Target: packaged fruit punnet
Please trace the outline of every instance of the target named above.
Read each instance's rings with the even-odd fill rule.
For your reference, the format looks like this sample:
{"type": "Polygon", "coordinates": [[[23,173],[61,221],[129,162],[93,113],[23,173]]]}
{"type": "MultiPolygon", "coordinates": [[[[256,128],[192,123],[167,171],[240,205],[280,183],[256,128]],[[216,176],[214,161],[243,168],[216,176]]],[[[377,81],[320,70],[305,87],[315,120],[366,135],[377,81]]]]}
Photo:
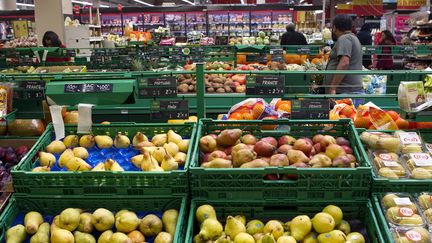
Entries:
{"type": "Polygon", "coordinates": [[[390,179],[398,179],[407,177],[407,175],[406,171],[401,162],[399,156],[395,153],[374,152],[372,153],[373,161],[373,168],[374,168],[377,175],[390,179]]]}
{"type": "Polygon", "coordinates": [[[410,227],[412,228],[404,229],[393,229],[391,230],[393,237],[394,241],[398,243],[429,243],[431,238],[431,236],[428,230],[422,227],[410,227]]]}
{"type": "Polygon", "coordinates": [[[396,131],[394,135],[401,140],[401,153],[405,154],[410,153],[419,153],[423,152],[422,143],[422,141],[420,137],[416,132],[412,132],[396,131]]]}
{"type": "Polygon", "coordinates": [[[424,226],[424,222],[423,218],[419,214],[419,210],[415,203],[413,199],[409,194],[405,193],[387,193],[382,199],[381,204],[387,220],[390,226],[395,227],[409,227],[424,226]]]}
{"type": "Polygon", "coordinates": [[[420,208],[423,215],[423,217],[429,225],[429,228],[431,228],[432,224],[432,197],[430,193],[428,192],[423,192],[417,195],[417,202],[420,208]]]}
{"type": "Polygon", "coordinates": [[[360,136],[360,138],[364,145],[365,145],[369,148],[375,151],[379,151],[393,153],[398,153],[400,150],[401,144],[400,139],[390,134],[381,132],[372,132],[364,131],[360,136]]]}
{"type": "Polygon", "coordinates": [[[411,153],[407,154],[402,157],[405,161],[407,167],[410,172],[410,177],[414,179],[432,179],[432,158],[430,154],[426,153],[411,153]]]}

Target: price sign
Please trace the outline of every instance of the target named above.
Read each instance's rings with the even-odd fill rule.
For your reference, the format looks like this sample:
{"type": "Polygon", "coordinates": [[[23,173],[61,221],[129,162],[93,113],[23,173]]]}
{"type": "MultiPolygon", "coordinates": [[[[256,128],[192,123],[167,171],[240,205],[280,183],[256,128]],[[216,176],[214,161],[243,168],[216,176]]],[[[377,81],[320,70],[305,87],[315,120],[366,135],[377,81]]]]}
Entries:
{"type": "Polygon", "coordinates": [[[64,87],[64,93],[112,93],[113,89],[113,84],[111,83],[86,83],[82,84],[65,84],[64,87]]]}
{"type": "Polygon", "coordinates": [[[140,98],[159,97],[176,97],[177,95],[177,82],[176,77],[170,76],[165,77],[147,78],[142,78],[139,82],[139,94],[140,98]]]}
{"type": "Polygon", "coordinates": [[[297,48],[297,54],[304,54],[309,55],[311,51],[309,47],[299,47],[301,48],[297,48]]]}
{"type": "Polygon", "coordinates": [[[272,61],[279,62],[280,62],[284,61],[283,54],[283,49],[281,48],[272,48],[274,49],[270,49],[270,55],[272,55],[272,61]]]}
{"type": "Polygon", "coordinates": [[[307,100],[296,100],[292,101],[292,109],[291,118],[294,119],[328,119],[329,117],[330,105],[330,101],[326,99],[309,99],[307,100]]]}
{"type": "Polygon", "coordinates": [[[193,55],[192,57],[194,62],[195,62],[199,63],[204,62],[204,57],[205,51],[203,47],[197,47],[193,49],[193,55]]]}
{"type": "Polygon", "coordinates": [[[13,98],[16,99],[21,99],[40,100],[44,100],[45,98],[45,82],[42,80],[34,80],[30,81],[22,81],[18,82],[17,86],[14,90],[14,93],[13,98]]]}
{"type": "Polygon", "coordinates": [[[188,101],[186,100],[163,100],[159,101],[155,99],[152,103],[151,108],[151,118],[155,120],[181,119],[187,119],[189,116],[189,112],[188,101]]]}
{"type": "Polygon", "coordinates": [[[246,84],[246,95],[263,95],[274,96],[279,97],[284,95],[285,91],[285,76],[279,76],[274,75],[270,76],[248,76],[246,84]]]}

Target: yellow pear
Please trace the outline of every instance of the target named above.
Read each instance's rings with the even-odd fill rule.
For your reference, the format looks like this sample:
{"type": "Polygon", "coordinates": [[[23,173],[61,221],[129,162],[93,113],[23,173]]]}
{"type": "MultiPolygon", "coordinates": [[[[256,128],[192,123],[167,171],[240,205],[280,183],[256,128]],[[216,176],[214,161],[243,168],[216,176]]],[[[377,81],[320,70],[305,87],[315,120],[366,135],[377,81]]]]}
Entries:
{"type": "Polygon", "coordinates": [[[37,232],[30,238],[30,243],[49,243],[50,237],[50,224],[48,223],[42,223],[39,228],[37,232]]]}
{"type": "Polygon", "coordinates": [[[237,235],[234,239],[234,243],[255,243],[254,237],[249,234],[244,232],[242,232],[238,234],[237,235]]]}
{"type": "Polygon", "coordinates": [[[198,207],[196,211],[195,216],[198,222],[201,223],[205,220],[209,218],[217,219],[215,210],[212,205],[206,204],[198,207]]]}
{"type": "Polygon", "coordinates": [[[58,162],[59,166],[63,168],[64,167],[65,167],[68,162],[73,158],[75,157],[73,152],[74,151],[70,149],[66,149],[60,156],[58,162]]]}
{"type": "Polygon", "coordinates": [[[162,222],[164,226],[165,231],[172,235],[173,236],[175,235],[177,222],[178,218],[178,211],[175,209],[169,209],[164,212],[162,216],[162,222]]]}
{"type": "Polygon", "coordinates": [[[81,213],[80,215],[80,219],[79,224],[77,230],[84,233],[92,233],[94,228],[91,222],[92,218],[92,214],[88,213],[81,213]]]}
{"type": "Polygon", "coordinates": [[[93,135],[84,135],[80,138],[79,143],[80,146],[89,149],[87,148],[91,148],[95,146],[95,139],[93,135]]]}
{"type": "Polygon", "coordinates": [[[115,219],[117,220],[121,215],[127,212],[129,212],[129,210],[124,209],[119,211],[115,214],[115,219]]]}
{"type": "Polygon", "coordinates": [[[174,159],[169,153],[167,153],[164,158],[161,164],[161,168],[165,171],[177,170],[178,168],[178,164],[174,159]]]}
{"type": "Polygon", "coordinates": [[[139,219],[135,213],[130,211],[129,211],[122,213],[120,216],[116,218],[116,222],[115,224],[117,231],[121,232],[128,233],[137,229],[140,224],[140,220],[139,219]]]}
{"type": "Polygon", "coordinates": [[[41,166],[46,166],[51,167],[55,165],[56,161],[56,160],[55,156],[52,153],[42,152],[43,151],[39,152],[39,162],[41,166]]]}
{"type": "Polygon", "coordinates": [[[316,232],[322,234],[320,233],[325,233],[329,232],[333,230],[335,226],[335,222],[333,218],[330,214],[322,212],[320,213],[318,213],[313,217],[312,222],[313,227],[316,232]]]}
{"type": "Polygon", "coordinates": [[[163,146],[166,142],[167,144],[167,134],[157,134],[153,136],[151,141],[155,146],[159,147],[163,146]]]}
{"type": "Polygon", "coordinates": [[[329,205],[325,207],[322,212],[324,212],[330,214],[333,218],[335,222],[335,225],[339,225],[341,222],[343,218],[343,213],[341,209],[337,206],[333,205],[329,205]]]}
{"type": "Polygon", "coordinates": [[[103,208],[98,208],[100,209],[95,210],[92,215],[92,223],[93,225],[96,229],[97,230],[101,232],[112,229],[112,226],[113,228],[115,222],[115,218],[112,212],[108,210],[103,208]]]}
{"type": "Polygon", "coordinates": [[[106,135],[97,135],[96,137],[95,135],[95,140],[97,147],[101,149],[106,148],[111,148],[113,146],[113,142],[112,138],[106,135]]]}
{"type": "Polygon", "coordinates": [[[142,218],[141,222],[139,226],[139,230],[145,235],[143,236],[150,237],[155,236],[162,231],[163,225],[162,220],[157,216],[153,214],[149,214],[142,218]]]}
{"type": "Polygon", "coordinates": [[[105,166],[106,165],[102,162],[99,162],[95,167],[90,170],[93,171],[106,171],[105,166]]]}
{"type": "Polygon", "coordinates": [[[263,232],[264,224],[262,221],[258,220],[252,220],[248,222],[246,226],[246,232],[249,234],[254,235],[263,232]]]}
{"type": "Polygon", "coordinates": [[[77,157],[85,160],[86,159],[89,157],[89,154],[86,148],[82,147],[75,147],[73,150],[74,157],[77,157]]]}
{"type": "Polygon", "coordinates": [[[108,171],[124,171],[124,170],[116,161],[111,159],[107,159],[105,162],[105,169],[108,171]]]}
{"type": "Polygon", "coordinates": [[[78,243],[96,243],[94,236],[88,233],[78,232],[80,231],[75,231],[74,234],[75,242],[78,243]]]}
{"type": "Polygon", "coordinates": [[[143,154],[138,154],[140,155],[133,156],[131,159],[132,165],[133,163],[136,167],[141,168],[141,163],[143,159],[143,154]]]}
{"type": "Polygon", "coordinates": [[[64,145],[68,148],[72,148],[78,146],[79,142],[78,136],[76,135],[70,135],[66,136],[63,140],[64,145]]]}
{"type": "Polygon", "coordinates": [[[60,213],[59,218],[59,222],[58,226],[63,229],[65,229],[72,232],[73,231],[79,226],[80,222],[80,218],[81,210],[76,208],[67,208],[60,213]]]}
{"type": "Polygon", "coordinates": [[[310,219],[307,215],[303,215],[293,218],[290,224],[290,228],[291,236],[297,241],[301,241],[311,232],[312,228],[312,223],[310,219]]]}
{"type": "Polygon", "coordinates": [[[126,136],[121,134],[121,132],[120,131],[116,137],[115,136],[114,142],[114,146],[117,148],[128,148],[130,145],[130,139],[126,136]]]}
{"type": "Polygon", "coordinates": [[[263,231],[263,233],[268,234],[268,233],[272,235],[274,238],[276,240],[284,234],[284,230],[283,226],[281,222],[276,220],[269,220],[265,225],[263,231]]]}
{"type": "MultiPolygon", "coordinates": [[[[353,233],[349,233],[346,237],[346,241],[352,243],[365,243],[365,239],[362,234],[361,234],[357,232],[351,232],[353,233]]],[[[429,235],[428,232],[427,235],[429,235]]]]}
{"type": "Polygon", "coordinates": [[[290,236],[281,236],[277,241],[277,243],[297,243],[297,242],[294,237],[290,236]]]}
{"type": "Polygon", "coordinates": [[[211,240],[217,238],[221,236],[223,232],[223,227],[222,225],[217,219],[213,218],[209,218],[205,220],[204,220],[201,225],[199,234],[199,238],[203,239],[204,240],[211,240]]]}
{"type": "Polygon", "coordinates": [[[71,160],[70,159],[66,165],[67,170],[70,171],[87,171],[91,170],[92,167],[86,162],[82,159],[81,158],[73,157],[71,160]]]}
{"type": "Polygon", "coordinates": [[[27,233],[33,235],[31,234],[35,234],[38,231],[39,227],[44,221],[42,216],[39,212],[31,211],[26,214],[24,218],[24,223],[26,230],[27,233]]]}
{"type": "Polygon", "coordinates": [[[129,237],[125,234],[121,232],[114,232],[110,238],[109,243],[131,243],[131,241],[129,237]]]}
{"type": "Polygon", "coordinates": [[[190,140],[189,139],[185,139],[183,140],[178,143],[177,144],[179,148],[179,151],[185,153],[187,153],[188,152],[190,140]]]}
{"type": "Polygon", "coordinates": [[[34,168],[33,167],[32,172],[48,172],[52,169],[50,167],[46,166],[39,166],[34,168]]]}
{"type": "Polygon", "coordinates": [[[61,229],[59,226],[60,222],[59,224],[59,215],[55,216],[51,225],[50,230],[52,233],[54,230],[61,229]]]}
{"type": "Polygon", "coordinates": [[[159,148],[154,146],[152,147],[145,147],[140,149],[141,154],[142,153],[147,152],[151,154],[159,148]]]}
{"type": "Polygon", "coordinates": [[[182,137],[178,134],[172,130],[169,130],[167,133],[167,142],[171,142],[177,144],[181,142],[182,141],[182,137]]]}
{"type": "Polygon", "coordinates": [[[66,151],[66,147],[63,142],[59,141],[53,141],[44,149],[49,153],[56,154],[61,154],[65,149],[66,151]]]}
{"type": "Polygon", "coordinates": [[[108,231],[105,231],[100,235],[98,239],[98,243],[109,243],[109,241],[111,237],[113,234],[114,233],[110,230],[106,230],[108,231]]]}
{"type": "Polygon", "coordinates": [[[24,242],[24,241],[26,238],[26,230],[24,225],[18,224],[8,229],[6,233],[6,243],[19,243],[24,242]]]}
{"type": "Polygon", "coordinates": [[[228,215],[225,226],[224,231],[231,239],[235,239],[235,238],[239,233],[246,232],[246,228],[244,224],[240,221],[234,217],[228,215]]]}
{"type": "Polygon", "coordinates": [[[164,158],[167,153],[165,149],[163,147],[159,147],[155,149],[151,154],[157,161],[159,163],[161,163],[162,162],[164,158]]]}
{"type": "Polygon", "coordinates": [[[320,234],[318,237],[318,242],[322,243],[320,242],[327,243],[325,242],[334,243],[345,243],[346,241],[346,236],[342,231],[336,230],[332,230],[332,231],[325,233],[320,234]]]}
{"type": "Polygon", "coordinates": [[[132,242],[133,243],[140,243],[145,242],[145,238],[143,234],[139,231],[135,230],[131,232],[127,234],[127,235],[132,242]]]}
{"type": "Polygon", "coordinates": [[[132,143],[135,147],[136,146],[141,143],[144,142],[148,141],[147,135],[146,137],[143,133],[139,132],[137,132],[135,136],[133,138],[132,143]]]}
{"type": "Polygon", "coordinates": [[[63,229],[58,229],[51,232],[51,238],[50,236],[51,242],[52,243],[74,243],[75,241],[75,239],[73,235],[70,231],[63,229]]]}
{"type": "Polygon", "coordinates": [[[165,144],[164,143],[163,148],[167,151],[165,152],[171,155],[171,156],[175,156],[179,151],[179,150],[178,146],[174,143],[172,142],[170,142],[165,144]]]}
{"type": "Polygon", "coordinates": [[[246,225],[246,217],[243,215],[237,215],[234,217],[242,223],[242,224],[246,225]]]}
{"type": "Polygon", "coordinates": [[[177,153],[174,157],[174,159],[178,164],[180,166],[184,166],[186,161],[187,155],[185,153],[181,152],[177,153]]]}
{"type": "Polygon", "coordinates": [[[303,243],[319,243],[317,237],[319,236],[314,232],[309,233],[305,238],[304,237],[303,243]]]}
{"type": "Polygon", "coordinates": [[[154,240],[154,243],[172,243],[173,241],[173,236],[170,234],[166,232],[160,232],[156,237],[154,240]]]}

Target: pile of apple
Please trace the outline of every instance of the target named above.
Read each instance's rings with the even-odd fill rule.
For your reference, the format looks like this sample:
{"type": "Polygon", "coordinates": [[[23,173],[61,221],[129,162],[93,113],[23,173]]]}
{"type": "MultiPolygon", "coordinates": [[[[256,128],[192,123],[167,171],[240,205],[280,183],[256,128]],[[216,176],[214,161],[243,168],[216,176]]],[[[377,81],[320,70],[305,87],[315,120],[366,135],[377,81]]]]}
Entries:
{"type": "Polygon", "coordinates": [[[60,214],[54,217],[52,223],[44,222],[44,218],[40,212],[32,211],[27,213],[24,218],[24,225],[18,224],[8,229],[6,235],[6,243],[23,243],[28,238],[30,243],[43,243],[47,242],[56,243],[85,243],[139,243],[144,242],[148,239],[154,238],[154,243],[168,243],[172,242],[175,234],[178,217],[178,211],[175,209],[166,210],[162,215],[162,219],[153,214],[148,214],[140,220],[135,212],[127,210],[120,210],[115,215],[110,211],[104,208],[100,208],[91,213],[78,208],[68,208],[63,210],[60,214]],[[100,235],[96,241],[95,235],[100,235]]]}
{"type": "Polygon", "coordinates": [[[258,219],[249,219],[248,223],[245,215],[227,216],[224,227],[217,218],[215,209],[210,205],[206,204],[199,207],[196,211],[196,219],[200,226],[200,232],[194,236],[194,243],[215,242],[254,243],[294,243],[299,242],[344,243],[348,242],[353,243],[364,243],[365,239],[362,234],[355,232],[351,232],[351,227],[349,223],[343,219],[343,213],[341,209],[334,205],[328,205],[320,212],[316,214],[312,219],[306,215],[300,215],[287,222],[283,222],[279,220],[270,220],[265,223],[258,219]]]}
{"type": "Polygon", "coordinates": [[[255,168],[271,166],[283,167],[286,166],[292,166],[302,168],[311,167],[315,168],[332,167],[356,167],[356,159],[350,146],[350,142],[345,138],[341,137],[334,138],[334,136],[318,134],[311,139],[305,137],[297,139],[291,136],[287,135],[282,136],[277,139],[273,137],[264,137],[260,139],[251,134],[243,134],[242,129],[225,129],[219,135],[211,134],[201,137],[199,141],[201,167],[210,168],[255,168]]]}

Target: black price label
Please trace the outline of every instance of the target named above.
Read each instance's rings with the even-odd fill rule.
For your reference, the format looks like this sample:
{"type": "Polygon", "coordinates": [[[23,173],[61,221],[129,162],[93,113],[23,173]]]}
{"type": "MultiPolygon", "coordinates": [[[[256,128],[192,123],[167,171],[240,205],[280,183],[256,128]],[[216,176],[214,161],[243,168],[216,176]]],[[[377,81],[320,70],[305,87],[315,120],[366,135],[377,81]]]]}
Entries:
{"type": "Polygon", "coordinates": [[[261,95],[274,96],[279,97],[284,95],[285,91],[285,76],[278,76],[275,75],[271,76],[248,76],[246,82],[246,95],[261,95]]]}
{"type": "Polygon", "coordinates": [[[189,112],[188,101],[186,100],[164,100],[158,101],[156,100],[152,102],[151,111],[151,118],[155,120],[179,119],[187,119],[189,116],[189,112]]]}
{"type": "Polygon", "coordinates": [[[294,119],[328,119],[329,117],[330,105],[330,101],[326,99],[309,99],[307,100],[296,100],[292,101],[292,111],[291,118],[294,119]]]}
{"type": "Polygon", "coordinates": [[[177,95],[177,82],[176,77],[170,76],[165,77],[147,78],[142,78],[139,82],[139,94],[141,98],[158,97],[176,97],[177,95]]]}
{"type": "Polygon", "coordinates": [[[272,61],[279,62],[280,62],[284,61],[283,54],[283,49],[281,48],[273,48],[275,49],[270,49],[270,55],[272,55],[272,61]]]}
{"type": "Polygon", "coordinates": [[[111,83],[87,83],[83,84],[65,84],[64,87],[64,93],[112,93],[113,91],[113,84],[111,83]]]}
{"type": "Polygon", "coordinates": [[[44,90],[15,90],[13,96],[14,99],[19,99],[36,100],[43,100],[45,99],[45,95],[44,90]]]}
{"type": "Polygon", "coordinates": [[[41,80],[38,80],[34,81],[23,81],[19,82],[19,88],[25,89],[28,90],[44,90],[45,88],[45,81],[41,80]]]}
{"type": "Polygon", "coordinates": [[[301,48],[297,48],[297,53],[300,54],[305,54],[309,55],[311,51],[309,47],[299,47],[301,48]]]}

